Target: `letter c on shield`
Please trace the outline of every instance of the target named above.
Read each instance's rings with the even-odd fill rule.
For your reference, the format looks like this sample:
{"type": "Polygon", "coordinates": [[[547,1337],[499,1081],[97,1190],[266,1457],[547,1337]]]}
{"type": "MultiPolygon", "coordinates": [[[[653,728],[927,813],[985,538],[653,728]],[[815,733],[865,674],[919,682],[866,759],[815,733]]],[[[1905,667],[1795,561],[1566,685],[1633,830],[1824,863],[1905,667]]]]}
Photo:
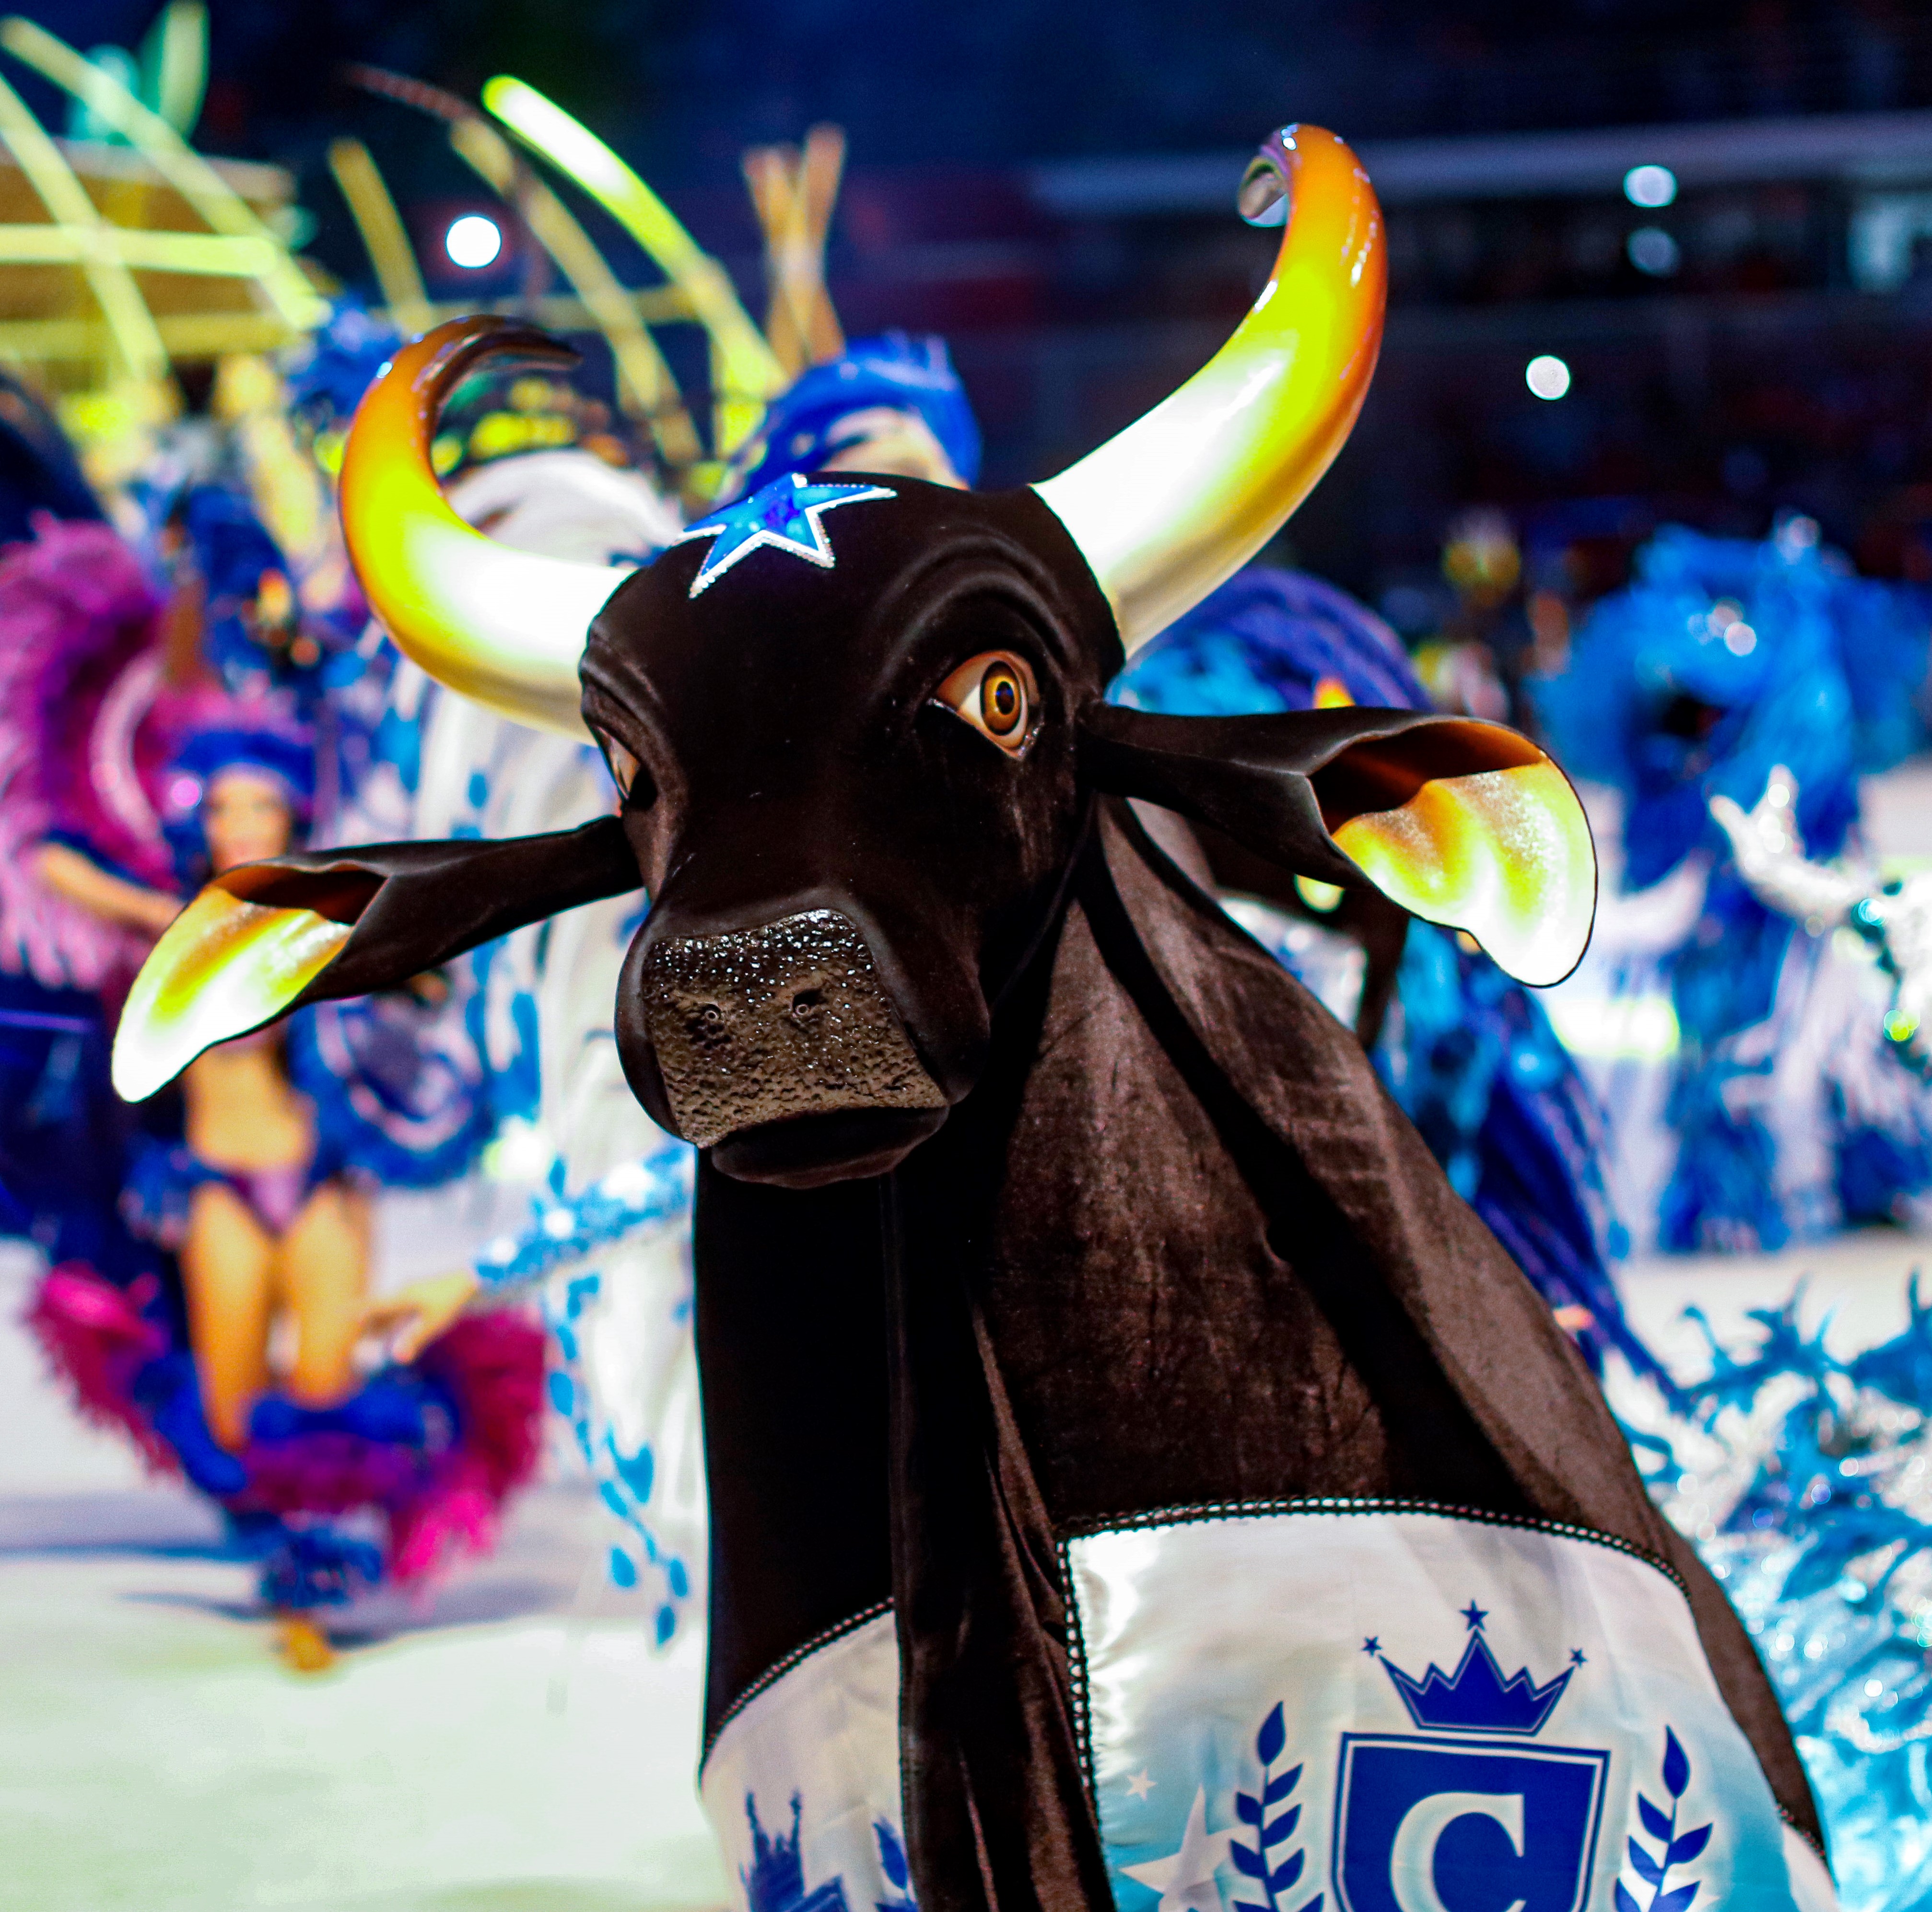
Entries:
{"type": "MultiPolygon", "coordinates": [[[[1435,1863],[1438,1843],[1451,1823],[1471,1814],[1486,1817],[1502,1827],[1519,1858],[1524,1848],[1524,1801],[1522,1795],[1451,1791],[1426,1795],[1408,1809],[1398,1826],[1390,1848],[1390,1891],[1403,1912],[1450,1912],[1435,1888],[1435,1863]]],[[[1526,1901],[1519,1898],[1510,1907],[1508,1912],[1522,1912],[1526,1901]]]]}

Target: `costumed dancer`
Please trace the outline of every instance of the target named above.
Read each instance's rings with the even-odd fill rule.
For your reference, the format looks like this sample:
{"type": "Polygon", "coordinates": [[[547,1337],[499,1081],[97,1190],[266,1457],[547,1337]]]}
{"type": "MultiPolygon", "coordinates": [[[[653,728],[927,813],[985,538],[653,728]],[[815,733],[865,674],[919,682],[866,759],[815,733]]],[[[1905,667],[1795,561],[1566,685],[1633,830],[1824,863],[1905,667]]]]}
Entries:
{"type": "MultiPolygon", "coordinates": [[[[518,1124],[539,1186],[527,1229],[485,1242],[470,1265],[414,1283],[371,1304],[368,1319],[405,1358],[466,1313],[540,1298],[555,1355],[548,1389],[616,1520],[607,1546],[610,1577],[650,1600],[656,1640],[667,1645],[704,1589],[704,1493],[690,1325],[689,1150],[656,1128],[626,1088],[610,1034],[607,1001],[636,923],[635,901],[615,898],[494,943],[449,965],[490,1074],[496,1121],[518,1124]]],[[[533,730],[442,690],[412,662],[398,659],[391,683],[388,735],[407,725],[416,743],[406,791],[406,834],[483,836],[572,827],[611,812],[616,796],[601,755],[590,746],[533,730]]],[[[554,558],[639,564],[676,537],[679,519],[646,479],[582,450],[556,449],[505,458],[472,467],[451,484],[452,504],[505,544],[554,558]]]]}
{"type": "Polygon", "coordinates": [[[1577,775],[1609,786],[1622,801],[1621,872],[1606,862],[1605,905],[1584,968],[1551,999],[1552,1016],[1612,1112],[1612,1194],[1639,1249],[1771,1249],[1863,1220],[1902,1217],[1932,1185],[1932,1157],[1917,1103],[1903,1092],[1871,1034],[1868,967],[1760,898],[1710,812],[1713,799],[1756,806],[1778,764],[1796,779],[1795,828],[1813,854],[1830,858],[1856,842],[1858,772],[1884,767],[1883,749],[1906,730],[1887,718],[1884,701],[1906,701],[1918,673],[1860,668],[1863,648],[1915,641],[1895,593],[1850,575],[1808,520],[1790,519],[1762,545],[1666,529],[1637,554],[1636,582],[1596,605],[1582,626],[1564,673],[1532,686],[1552,747],[1577,775]]]}
{"type": "MultiPolygon", "coordinates": [[[[412,989],[325,1007],[311,1022],[298,1059],[314,1093],[389,1187],[453,1190],[472,1182],[488,1160],[513,1180],[528,1163],[538,1097],[530,989],[534,937],[516,946],[494,945],[416,980],[412,989]]],[[[586,818],[609,799],[592,753],[572,752],[446,698],[372,620],[328,667],[333,797],[327,827],[334,839],[350,842],[484,829],[485,815],[586,818]]],[[[448,431],[460,509],[492,524],[517,520],[518,538],[568,523],[566,554],[614,560],[652,551],[677,528],[676,518],[645,481],[572,445],[581,422],[567,386],[530,377],[478,381],[448,431]]],[[[319,337],[295,384],[304,429],[320,462],[336,464],[355,398],[397,344],[352,310],[319,337]]]]}
{"type": "MultiPolygon", "coordinates": [[[[487,1548],[502,1499],[534,1466],[541,1411],[541,1335],[508,1316],[463,1324],[411,1367],[362,1377],[357,1367],[368,1255],[365,1199],[340,1145],[289,1075],[280,1035],[212,1050],[184,1079],[178,1130],[158,1111],[145,1137],[106,1158],[126,1170],[120,1213],[149,1252],[89,1255],[58,1241],[29,1319],[86,1412],[127,1432],[157,1469],[181,1472],[220,1503],[238,1539],[262,1559],[264,1598],[286,1616],[283,1643],[298,1665],[326,1661],[327,1640],[308,1615],[381,1578],[421,1584],[460,1547],[487,1548]],[[272,1329],[290,1323],[293,1352],[285,1370],[270,1367],[272,1329]]],[[[37,980],[93,989],[116,1007],[140,954],[206,875],[285,851],[301,839],[313,791],[312,737],[267,638],[290,621],[285,575],[266,559],[251,577],[220,557],[261,534],[200,497],[184,560],[192,570],[165,605],[131,551],[106,527],[43,525],[36,540],[0,559],[0,620],[14,674],[7,717],[22,737],[4,809],[18,854],[7,859],[7,943],[37,980]]]]}
{"type": "MultiPolygon", "coordinates": [[[[1210,830],[1197,831],[1225,907],[1354,1030],[1458,1190],[1496,1232],[1598,1370],[1609,1347],[1668,1389],[1670,1379],[1626,1321],[1609,1268],[1621,1237],[1603,1181],[1603,1116],[1534,997],[1454,933],[1409,918],[1376,893],[1292,880],[1210,830]]],[[[1132,708],[1202,716],[1360,706],[1426,710],[1430,702],[1392,629],[1343,591],[1305,575],[1255,566],[1230,580],[1137,654],[1109,697],[1132,708]]]]}
{"type": "Polygon", "coordinates": [[[600,740],[624,800],[620,815],[561,835],[299,855],[206,888],[144,966],[116,1037],[116,1080],[152,1093],[213,1042],[598,897],[652,893],[615,1004],[624,1073],[648,1108],[699,1145],[694,1292],[712,1509],[706,1799],[749,1901],[1089,1906],[1297,1894],[1381,1905],[1487,1893],[1658,1912],[1706,1895],[1738,1912],[1829,1906],[1814,1805],[1760,1664],[1715,1583],[1653,1507],[1574,1349],[1383,1091],[1357,1042],[1161,854],[1122,800],[1178,807],[1306,875],[1376,887],[1474,935],[1525,980],[1564,974],[1587,939],[1594,866],[1574,794],[1536,746],[1469,720],[1345,709],[1206,719],[1125,710],[1100,695],[1126,656],[1240,568],[1316,482],[1352,425],[1372,368],[1384,283],[1379,213],[1360,166],[1332,135],[1296,127],[1271,137],[1242,185],[1247,217],[1286,228],[1274,278],[1228,347],[1159,410],[1036,488],[988,497],[902,479],[776,483],[700,521],[653,564],[620,574],[490,547],[441,501],[430,455],[441,397],[483,354],[529,343],[488,319],[460,323],[406,350],[358,416],[343,485],[350,550],[378,613],[427,668],[506,713],[600,740]]]}
{"type": "MultiPolygon", "coordinates": [[[[1924,663],[1923,632],[1901,596],[1820,562],[1803,525],[1760,551],[1665,534],[1637,590],[1607,607],[1612,620],[1648,609],[1636,663],[1653,684],[1651,737],[1632,754],[1650,776],[1630,784],[1630,851],[1646,875],[1660,861],[1642,836],[1664,819],[1677,868],[1626,906],[1638,930],[1606,946],[1632,998],[1648,970],[1658,989],[1700,942],[1749,950],[1753,933],[1779,953],[1768,1016],[1683,1057],[1678,1078],[1726,1066],[1742,1082],[1725,1100],[1727,1128],[1753,1125],[1775,1227],[1817,1226],[1815,1202],[1790,1220],[1776,1205],[1808,1190],[1834,1189],[1845,1217],[1922,1217],[1932,1130],[1924,1016],[1932,1004],[1932,878],[1881,881],[1846,817],[1847,767],[1883,764],[1913,735],[1906,696],[1924,663]],[[1730,590],[1718,604],[1681,605],[1689,641],[1669,644],[1672,611],[1642,602],[1645,589],[1690,575],[1730,590]],[[1737,692],[1738,666],[1763,650],[1796,680],[1737,692]],[[1831,800],[1812,804],[1778,752],[1798,752],[1831,800]],[[1846,851],[1828,863],[1806,857],[1807,829],[1846,851]],[[1688,798],[1700,795],[1717,831],[1698,832],[1688,798]],[[1686,748],[1710,739],[1701,763],[1686,748]]],[[[1932,1607],[1932,1505],[1925,1496],[1927,1411],[1932,1407],[1932,1316],[1913,1280],[1906,1329],[1892,1341],[1841,1360],[1799,1323],[1803,1288],[1780,1310],[1752,1310],[1753,1343],[1728,1349],[1702,1321],[1712,1360],[1668,1407],[1633,1394],[1618,1399],[1658,1500],[1726,1586],[1772,1673],[1821,1802],[1844,1901],[1873,1912],[1909,1912],[1932,1883],[1922,1757],[1932,1707],[1923,1649],[1932,1607]]],[[[1716,1015],[1714,980],[1675,998],[1716,1015]]],[[[1679,1139],[1680,1161],[1700,1143],[1695,1129],[1679,1139]]],[[[1745,1007],[1766,1004],[1761,975],[1745,1007]]]]}
{"type": "MultiPolygon", "coordinates": [[[[1932,1736],[1932,1687],[1924,1652],[1932,1610],[1932,1316],[1913,1277],[1904,1331],[1889,1341],[1842,1358],[1826,1346],[1829,1319],[1808,1334],[1800,1322],[1803,1287],[1780,1309],[1751,1311],[1754,1335],[1742,1347],[1722,1346],[1696,1310],[1711,1355],[1708,1374],[1689,1383],[1679,1415],[1645,1416],[1637,1442],[1660,1504],[1698,1544],[1746,1619],[1779,1689],[1825,1811],[1841,1891],[1864,1912],[1911,1912],[1932,1890],[1932,1841],[1927,1832],[1924,1748],[1932,1736]]],[[[1931,1140],[1932,873],[1888,880],[1856,857],[1828,864],[1808,859],[1797,824],[1801,793],[1790,770],[1778,764],[1750,810],[1720,794],[1709,805],[1730,844],[1739,875],[1762,903],[1792,919],[1796,937],[1852,938],[1869,953],[1862,989],[1833,1037],[1868,1059],[1887,1132],[1931,1140]]]]}
{"type": "Polygon", "coordinates": [[[1856,862],[1821,863],[1809,859],[1797,824],[1802,792],[1786,766],[1774,766],[1762,797],[1748,812],[1724,794],[1711,798],[1710,809],[1730,843],[1739,874],[1761,902],[1789,917],[1814,938],[1842,929],[1852,933],[1866,949],[1876,975],[1868,995],[1871,1012],[1868,1019],[1882,1034],[1888,1052],[1906,1070],[1922,1079],[1932,1079],[1932,871],[1887,879],[1876,868],[1856,862]]]}

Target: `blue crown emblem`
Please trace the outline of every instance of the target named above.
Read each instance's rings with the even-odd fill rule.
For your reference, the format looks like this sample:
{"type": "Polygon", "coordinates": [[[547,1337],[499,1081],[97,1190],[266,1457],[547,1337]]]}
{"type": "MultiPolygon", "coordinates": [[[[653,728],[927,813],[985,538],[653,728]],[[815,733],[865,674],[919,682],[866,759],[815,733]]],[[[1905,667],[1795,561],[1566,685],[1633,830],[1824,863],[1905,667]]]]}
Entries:
{"type": "Polygon", "coordinates": [[[1505,1678],[1482,1632],[1486,1614],[1473,1603],[1463,1613],[1471,1635],[1453,1676],[1445,1674],[1432,1661],[1420,1680],[1406,1672],[1378,1652],[1376,1655],[1390,1676],[1415,1724],[1427,1728],[1532,1736],[1540,1730],[1583,1658],[1580,1652],[1572,1655],[1573,1665],[1543,1685],[1536,1685],[1526,1666],[1505,1678]]]}
{"type": "Polygon", "coordinates": [[[795,1792],[790,1800],[791,1829],[789,1838],[776,1828],[768,1833],[759,1820],[754,1796],[748,1793],[746,1802],[753,1839],[753,1864],[740,1871],[751,1912],[849,1912],[841,1877],[836,1877],[806,1892],[800,1850],[801,1796],[795,1792]]]}

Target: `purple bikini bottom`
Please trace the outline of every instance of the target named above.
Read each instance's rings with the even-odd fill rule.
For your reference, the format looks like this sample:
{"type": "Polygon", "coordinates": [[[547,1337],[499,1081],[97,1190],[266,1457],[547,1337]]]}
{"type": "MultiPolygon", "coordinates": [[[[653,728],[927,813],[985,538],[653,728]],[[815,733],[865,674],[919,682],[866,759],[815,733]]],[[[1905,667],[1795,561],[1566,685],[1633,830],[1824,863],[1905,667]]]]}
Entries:
{"type": "Polygon", "coordinates": [[[288,1232],[313,1190],[310,1163],[298,1163],[259,1169],[225,1169],[214,1171],[209,1178],[218,1181],[234,1192],[269,1235],[278,1237],[288,1232]]]}

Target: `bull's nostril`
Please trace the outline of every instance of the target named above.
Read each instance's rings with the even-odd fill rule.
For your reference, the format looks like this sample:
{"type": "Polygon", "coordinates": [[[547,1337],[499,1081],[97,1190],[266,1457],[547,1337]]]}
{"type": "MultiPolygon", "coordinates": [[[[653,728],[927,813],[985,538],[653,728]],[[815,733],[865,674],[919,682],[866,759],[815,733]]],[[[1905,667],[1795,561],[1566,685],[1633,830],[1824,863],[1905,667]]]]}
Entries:
{"type": "Polygon", "coordinates": [[[711,1147],[731,1134],[803,1117],[944,1109],[946,1097],[922,1064],[876,972],[870,952],[854,923],[837,911],[822,908],[752,929],[690,938],[668,937],[650,947],[640,980],[650,1043],[677,1129],[699,1148],[711,1147]]]}

